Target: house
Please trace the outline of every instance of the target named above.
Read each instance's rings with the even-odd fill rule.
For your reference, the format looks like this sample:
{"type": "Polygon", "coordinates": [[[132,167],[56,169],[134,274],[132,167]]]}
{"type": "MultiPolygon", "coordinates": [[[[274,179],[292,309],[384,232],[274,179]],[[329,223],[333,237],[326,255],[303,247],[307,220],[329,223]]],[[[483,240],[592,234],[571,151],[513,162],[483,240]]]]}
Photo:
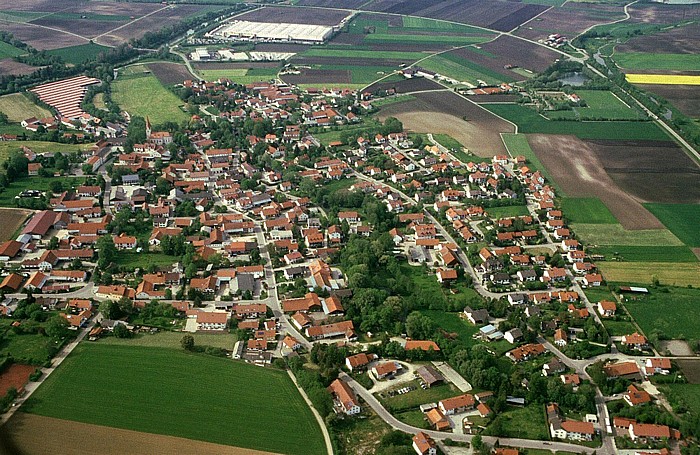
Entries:
{"type": "Polygon", "coordinates": [[[289,335],[287,335],[283,338],[282,342],[285,346],[293,351],[295,351],[301,348],[302,346],[300,342],[295,338],[289,335]]]}
{"type": "Polygon", "coordinates": [[[488,322],[489,315],[488,310],[484,309],[474,310],[469,306],[464,309],[464,313],[467,319],[473,324],[479,324],[483,323],[488,322]]]}
{"type": "Polygon", "coordinates": [[[437,344],[433,341],[429,340],[408,340],[403,348],[406,350],[411,350],[434,351],[441,351],[437,344]]]}
{"type": "Polygon", "coordinates": [[[667,425],[647,424],[638,423],[634,422],[629,427],[629,435],[632,440],[635,441],[639,439],[646,441],[659,441],[665,439],[676,439],[680,438],[680,434],[675,430],[671,430],[667,425]]]}
{"type": "Polygon", "coordinates": [[[645,373],[649,376],[658,373],[665,375],[670,373],[671,368],[672,370],[671,360],[667,358],[650,358],[645,361],[645,373]]]}
{"type": "Polygon", "coordinates": [[[196,315],[196,319],[197,331],[224,331],[227,325],[229,313],[227,312],[212,312],[198,311],[196,315]]]}
{"type": "Polygon", "coordinates": [[[562,347],[566,346],[568,342],[568,337],[566,333],[563,329],[559,328],[559,329],[555,330],[554,337],[554,342],[556,346],[562,347]]]}
{"type": "Polygon", "coordinates": [[[622,345],[626,346],[631,349],[642,350],[647,347],[647,339],[642,335],[636,332],[634,334],[628,335],[623,336],[621,341],[622,345]]]}
{"type": "Polygon", "coordinates": [[[402,369],[402,366],[397,362],[385,362],[376,365],[372,367],[371,371],[375,378],[379,380],[389,377],[393,377],[396,373],[402,369]]]}
{"type": "Polygon", "coordinates": [[[431,426],[435,428],[438,431],[445,431],[451,429],[451,424],[450,422],[438,407],[431,409],[426,413],[426,417],[431,426]]]}
{"type": "Polygon", "coordinates": [[[598,302],[597,309],[601,316],[606,317],[614,317],[616,310],[616,304],[613,302],[606,300],[598,302]]]}
{"type": "Polygon", "coordinates": [[[5,291],[17,292],[21,288],[25,278],[21,275],[15,273],[11,273],[3,279],[2,283],[0,283],[0,291],[5,291]]]}
{"type": "Polygon", "coordinates": [[[523,338],[523,334],[520,328],[515,328],[508,331],[504,334],[504,339],[505,339],[512,344],[514,344],[519,340],[523,338]]]}
{"type": "Polygon", "coordinates": [[[546,351],[545,348],[542,344],[538,344],[530,343],[532,344],[527,344],[512,350],[506,353],[506,356],[514,362],[518,363],[519,362],[526,361],[534,357],[538,356],[542,354],[546,351]]]}
{"type": "Polygon", "coordinates": [[[365,369],[369,364],[371,362],[377,359],[377,355],[373,354],[359,353],[354,355],[346,357],[345,362],[347,369],[352,372],[365,369]]]}
{"type": "Polygon", "coordinates": [[[622,362],[611,364],[607,364],[602,367],[606,375],[610,379],[621,378],[633,380],[641,380],[641,372],[635,361],[631,361],[627,362],[622,362]]]}
{"type": "Polygon", "coordinates": [[[444,382],[444,377],[431,365],[424,365],[417,369],[416,373],[425,384],[429,388],[438,383],[444,382]]]}
{"type": "Polygon", "coordinates": [[[517,305],[526,303],[528,301],[528,297],[527,294],[521,293],[515,293],[513,294],[509,294],[508,297],[508,301],[510,305],[517,305]]]}
{"type": "Polygon", "coordinates": [[[566,433],[566,439],[577,441],[591,441],[595,434],[595,429],[593,424],[589,422],[585,422],[570,420],[561,421],[561,427],[566,433]]]}
{"type": "Polygon", "coordinates": [[[651,397],[649,393],[643,390],[639,390],[635,385],[631,384],[623,395],[623,398],[626,403],[632,407],[639,405],[645,404],[651,402],[651,397]]]}
{"type": "Polygon", "coordinates": [[[360,413],[361,409],[358,401],[354,393],[348,384],[340,379],[335,379],[327,389],[333,397],[337,405],[336,408],[336,412],[341,411],[348,415],[354,415],[360,413]]]}
{"type": "Polygon", "coordinates": [[[584,277],[583,281],[586,286],[591,286],[596,287],[601,286],[603,282],[603,278],[602,275],[598,274],[586,274],[584,277]]]}
{"type": "Polygon", "coordinates": [[[485,418],[491,415],[492,411],[488,405],[484,403],[479,403],[476,408],[482,418],[485,418]]]}
{"type": "Polygon", "coordinates": [[[465,394],[442,400],[438,402],[438,406],[444,415],[449,415],[458,414],[474,408],[475,406],[475,399],[473,395],[469,394],[465,394]]]}
{"type": "Polygon", "coordinates": [[[412,446],[415,451],[418,455],[436,455],[437,453],[436,443],[430,436],[423,432],[418,432],[412,439],[412,446]]]}
{"type": "Polygon", "coordinates": [[[127,236],[123,234],[114,237],[114,244],[117,250],[121,250],[132,249],[136,247],[137,243],[137,238],[133,236],[127,236]]]}
{"type": "Polygon", "coordinates": [[[440,283],[444,283],[456,280],[457,278],[457,271],[454,269],[447,269],[439,268],[436,273],[438,282],[440,283]]]}
{"type": "Polygon", "coordinates": [[[542,368],[542,375],[547,377],[548,376],[554,376],[559,374],[565,371],[566,367],[559,359],[555,357],[550,361],[544,364],[542,368]]]}
{"type": "Polygon", "coordinates": [[[340,298],[336,295],[332,295],[322,300],[322,308],[325,314],[330,315],[341,315],[344,313],[344,309],[341,303],[340,298]]]}

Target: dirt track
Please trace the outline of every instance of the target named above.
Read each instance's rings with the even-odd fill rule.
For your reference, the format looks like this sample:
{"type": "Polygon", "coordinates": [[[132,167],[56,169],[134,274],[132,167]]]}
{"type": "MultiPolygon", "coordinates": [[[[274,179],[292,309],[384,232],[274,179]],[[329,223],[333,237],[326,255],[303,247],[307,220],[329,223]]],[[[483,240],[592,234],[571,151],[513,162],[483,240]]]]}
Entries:
{"type": "MultiPolygon", "coordinates": [[[[266,455],[270,453],[174,437],[119,429],[58,419],[19,412],[0,430],[0,453],[20,455],[70,454],[76,455],[85,454],[117,455],[142,454],[164,454],[230,455],[266,455]]],[[[95,406],[99,406],[98,399],[95,406]]]]}
{"type": "Polygon", "coordinates": [[[663,225],[635,198],[621,189],[605,171],[603,164],[593,149],[586,143],[573,136],[534,134],[527,137],[534,152],[566,194],[572,197],[598,197],[615,216],[625,229],[631,230],[648,229],[664,229],[663,225]]]}
{"type": "Polygon", "coordinates": [[[487,157],[506,152],[500,136],[500,132],[513,132],[514,128],[511,124],[497,117],[473,103],[449,91],[440,92],[420,93],[414,94],[415,100],[390,105],[380,110],[379,117],[383,119],[392,116],[402,121],[406,129],[419,133],[439,133],[448,134],[457,140],[477,156],[487,157]]]}

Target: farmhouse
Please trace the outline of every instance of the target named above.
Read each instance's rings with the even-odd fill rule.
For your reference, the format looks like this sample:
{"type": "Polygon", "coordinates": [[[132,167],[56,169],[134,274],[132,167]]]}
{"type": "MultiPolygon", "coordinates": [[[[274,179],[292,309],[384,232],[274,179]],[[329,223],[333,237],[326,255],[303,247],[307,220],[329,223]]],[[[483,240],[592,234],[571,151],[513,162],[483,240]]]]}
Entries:
{"type": "Polygon", "coordinates": [[[388,377],[392,377],[403,368],[398,362],[385,362],[376,365],[371,369],[372,373],[377,380],[380,380],[388,377]]]}
{"type": "Polygon", "coordinates": [[[226,329],[229,313],[227,312],[215,312],[197,311],[196,317],[197,331],[222,331],[226,329]]]}
{"type": "Polygon", "coordinates": [[[458,413],[461,413],[474,408],[475,404],[475,400],[473,395],[469,394],[466,394],[458,396],[439,401],[438,404],[440,410],[446,415],[450,415],[458,413]]]}
{"type": "Polygon", "coordinates": [[[418,455],[436,455],[437,453],[436,443],[430,436],[423,432],[420,432],[412,438],[413,445],[412,443],[413,448],[418,455]]]}
{"type": "Polygon", "coordinates": [[[360,413],[361,409],[358,401],[354,393],[347,383],[339,379],[335,379],[328,388],[328,390],[333,396],[336,403],[336,412],[341,411],[348,415],[354,415],[360,413]]]}

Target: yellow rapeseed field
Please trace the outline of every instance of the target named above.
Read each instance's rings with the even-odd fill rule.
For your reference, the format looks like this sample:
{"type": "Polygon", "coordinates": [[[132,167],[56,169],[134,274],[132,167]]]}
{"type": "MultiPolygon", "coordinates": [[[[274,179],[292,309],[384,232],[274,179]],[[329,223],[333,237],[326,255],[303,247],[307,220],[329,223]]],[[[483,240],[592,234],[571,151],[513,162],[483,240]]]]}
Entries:
{"type": "Polygon", "coordinates": [[[690,75],[675,75],[653,74],[626,74],[627,81],[631,83],[646,84],[682,85],[700,85],[700,76],[690,75]]]}

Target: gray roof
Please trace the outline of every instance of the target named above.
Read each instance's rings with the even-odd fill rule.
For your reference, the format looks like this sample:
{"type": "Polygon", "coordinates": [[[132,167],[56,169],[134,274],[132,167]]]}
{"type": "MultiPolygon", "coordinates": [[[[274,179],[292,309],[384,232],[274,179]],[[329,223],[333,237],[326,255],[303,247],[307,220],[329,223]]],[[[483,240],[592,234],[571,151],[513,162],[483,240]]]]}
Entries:
{"type": "Polygon", "coordinates": [[[236,277],[238,289],[242,291],[246,291],[247,290],[253,292],[255,288],[255,282],[254,278],[252,274],[237,274],[236,277]]]}
{"type": "Polygon", "coordinates": [[[433,367],[429,365],[425,365],[417,369],[416,372],[421,378],[425,382],[430,385],[431,385],[437,382],[444,381],[444,377],[433,367]]]}

